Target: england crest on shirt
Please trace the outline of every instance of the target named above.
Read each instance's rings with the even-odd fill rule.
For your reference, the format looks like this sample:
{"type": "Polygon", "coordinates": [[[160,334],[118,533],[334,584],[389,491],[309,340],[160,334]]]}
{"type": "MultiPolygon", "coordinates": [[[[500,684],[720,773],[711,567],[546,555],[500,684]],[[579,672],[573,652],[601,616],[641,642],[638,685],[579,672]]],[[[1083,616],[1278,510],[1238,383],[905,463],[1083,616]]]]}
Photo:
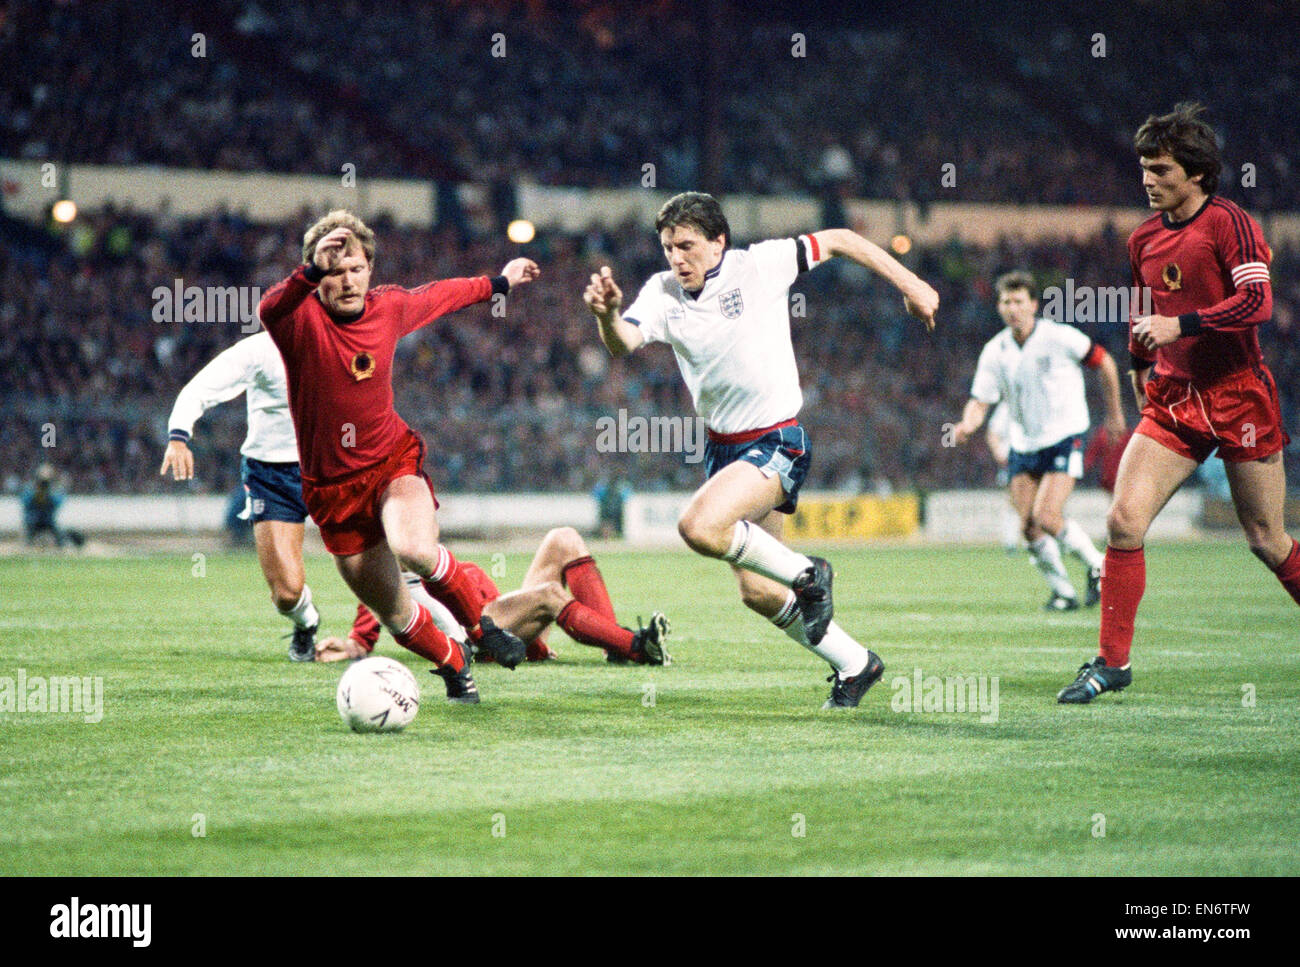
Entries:
{"type": "Polygon", "coordinates": [[[731,319],[739,317],[743,311],[743,302],[740,288],[736,288],[719,296],[719,307],[724,318],[731,319]]]}

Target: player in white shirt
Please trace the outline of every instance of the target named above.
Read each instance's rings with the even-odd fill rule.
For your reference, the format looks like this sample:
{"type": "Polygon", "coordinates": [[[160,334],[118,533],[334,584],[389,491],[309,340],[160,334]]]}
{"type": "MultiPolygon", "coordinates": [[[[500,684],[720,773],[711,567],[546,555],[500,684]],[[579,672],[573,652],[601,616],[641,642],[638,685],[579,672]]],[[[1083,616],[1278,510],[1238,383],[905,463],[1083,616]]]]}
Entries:
{"type": "Polygon", "coordinates": [[[962,443],[978,430],[991,406],[1001,403],[1008,409],[1010,499],[1020,518],[1031,556],[1053,592],[1045,607],[1053,612],[1077,609],[1080,603],[1062,561],[1062,546],[1079,558],[1088,569],[1087,606],[1098,602],[1102,556],[1077,522],[1064,517],[1064,506],[1082,472],[1083,438],[1090,426],[1082,367],[1098,369],[1107,413],[1106,430],[1117,438],[1125,433],[1117,365],[1105,349],[1074,327],[1037,317],[1038,303],[1033,277],[1027,272],[1017,271],[1004,274],[996,281],[998,311],[1006,327],[986,344],[980,355],[968,402],[954,432],[955,442],[962,443]]]}
{"type": "Polygon", "coordinates": [[[282,357],[267,332],[259,332],[230,346],[201,369],[180,391],[168,421],[169,441],[159,473],[165,475],[170,469],[175,480],[188,480],[194,476],[194,458],[189,446],[195,423],[208,410],[243,393],[247,396],[248,432],[241,449],[241,476],[248,495],[244,516],[252,518],[259,562],[277,610],[295,625],[288,656],[295,661],[314,661],[319,616],[305,578],[302,553],[305,520],[309,514],[302,500],[297,441],[288,406],[287,381],[282,357]]]}
{"type": "Polygon", "coordinates": [[[705,481],[679,520],[679,534],[696,553],[729,561],[738,577],[742,602],[833,666],[833,688],[825,708],[853,707],[884,671],[880,658],[856,642],[833,621],[832,570],[826,561],[797,553],[780,543],[785,514],[792,513],[810,462],[808,438],[797,420],[802,398],[790,333],[787,291],[798,275],[835,256],[845,256],[881,275],[903,293],[906,310],[932,328],[939,297],[931,287],[873,243],[848,230],[838,228],[731,250],[729,225],[714,197],[689,191],[671,198],[659,211],[654,225],[670,268],[651,277],[623,315],[623,296],[608,265],[592,276],[583,298],[597,319],[602,342],[616,358],[654,341],[671,344],[697,412],[709,426],[705,481]]]}

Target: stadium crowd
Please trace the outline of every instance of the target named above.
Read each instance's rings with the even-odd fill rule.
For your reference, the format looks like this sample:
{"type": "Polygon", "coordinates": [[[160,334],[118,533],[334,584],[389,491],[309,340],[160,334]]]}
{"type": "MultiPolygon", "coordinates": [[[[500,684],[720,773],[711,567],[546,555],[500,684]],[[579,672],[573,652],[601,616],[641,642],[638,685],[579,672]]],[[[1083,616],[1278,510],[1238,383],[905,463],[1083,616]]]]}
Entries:
{"type": "Polygon", "coordinates": [[[1128,145],[1134,125],[1133,91],[1154,111],[1186,96],[1206,99],[1223,125],[1228,173],[1254,168],[1253,211],[1300,207],[1287,162],[1300,146],[1287,114],[1300,64],[1279,4],[1246,18],[1202,4],[1194,16],[1163,16],[1152,31],[1146,4],[1100,3],[1077,9],[1042,4],[1009,17],[984,0],[954,8],[947,19],[907,8],[865,25],[759,13],[736,2],[627,4],[522,0],[344,2],[326,16],[305,0],[135,4],[12,0],[0,11],[0,57],[10,68],[0,86],[0,155],[42,160],[333,174],[350,162],[359,174],[490,180],[521,175],[542,183],[591,186],[640,184],[644,164],[655,164],[658,187],[676,191],[706,183],[715,191],[1042,203],[1130,205],[1139,200],[1128,145]]]}
{"type": "MultiPolygon", "coordinates": [[[[256,226],[228,213],[192,220],[108,210],[41,233],[10,220],[0,221],[0,366],[9,375],[0,391],[0,479],[12,490],[40,457],[56,464],[73,492],[160,492],[175,486],[157,477],[171,404],[180,387],[217,352],[258,327],[254,320],[173,321],[160,294],[176,286],[268,288],[291,270],[307,213],[292,223],[256,226]]],[[[524,250],[544,267],[542,279],[513,296],[503,319],[477,306],[422,330],[398,346],[397,409],[431,444],[430,472],[439,488],[476,491],[585,490],[610,482],[643,490],[694,487],[702,470],[678,454],[598,452],[598,419],[626,409],[630,416],[690,416],[693,412],[670,350],[660,345],[615,362],[601,348],[580,292],[594,266],[613,264],[631,298],[641,280],[662,267],[662,257],[648,228],[632,224],[570,236],[543,235],[524,250]]],[[[852,265],[832,263],[795,283],[804,316],[794,318],[794,337],[806,399],[803,415],[816,449],[808,486],[862,491],[988,485],[994,470],[985,447],[943,448],[943,425],[959,417],[980,347],[998,328],[990,281],[1007,267],[1030,266],[1047,285],[1128,286],[1124,239],[1108,232],[1084,244],[1028,244],[1010,237],[987,249],[956,241],[912,253],[913,265],[942,295],[939,330],[929,337],[905,314],[892,293],[852,265]]],[[[379,238],[374,282],[416,285],[431,278],[495,273],[519,248],[495,239],[458,244],[453,232],[416,231],[374,221],[379,238]]],[[[1278,378],[1286,426],[1300,428],[1300,345],[1295,338],[1300,300],[1300,250],[1276,251],[1274,323],[1260,330],[1266,357],[1278,378]]],[[[199,489],[224,493],[236,484],[245,417],[242,401],[214,409],[195,434],[199,489]]],[[[1124,328],[1117,319],[1082,326],[1125,361],[1124,328]]],[[[1089,381],[1094,415],[1100,412],[1095,381],[1089,381]]]]}

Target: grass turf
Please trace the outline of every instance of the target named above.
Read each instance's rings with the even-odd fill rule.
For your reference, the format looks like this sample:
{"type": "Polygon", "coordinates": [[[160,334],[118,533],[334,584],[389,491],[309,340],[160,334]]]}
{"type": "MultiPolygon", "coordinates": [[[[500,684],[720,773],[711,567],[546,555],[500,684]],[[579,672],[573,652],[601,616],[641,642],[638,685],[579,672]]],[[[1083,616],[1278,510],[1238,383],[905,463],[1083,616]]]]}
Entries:
{"type": "MultiPolygon", "coordinates": [[[[413,726],[398,736],[353,736],[334,712],[334,689],[343,666],[291,665],[252,554],[209,555],[201,578],[189,556],[88,560],[49,557],[0,559],[0,676],[102,675],[103,721],[87,725],[80,715],[0,712],[0,874],[1078,874],[1299,874],[1300,662],[1296,607],[1240,543],[1151,547],[1132,688],[1084,707],[1058,707],[1053,696],[1095,652],[1097,611],[1044,615],[1045,588],[1025,558],[990,549],[897,548],[835,551],[837,621],[886,659],[886,675],[854,713],[823,713],[825,665],[740,606],[726,567],[683,553],[607,553],[598,558],[623,620],[661,608],[672,617],[674,666],[659,669],[607,667],[599,653],[552,634],[562,660],[515,671],[479,667],[480,707],[449,707],[426,665],[383,636],[378,651],[409,662],[421,680],[424,704],[413,726]],[[895,711],[917,667],[926,676],[998,676],[998,721],[982,722],[979,712],[895,711]]],[[[329,633],[344,633],[354,606],[326,558],[310,558],[307,571],[329,633]]],[[[501,585],[515,587],[528,559],[511,553],[501,585]]]]}

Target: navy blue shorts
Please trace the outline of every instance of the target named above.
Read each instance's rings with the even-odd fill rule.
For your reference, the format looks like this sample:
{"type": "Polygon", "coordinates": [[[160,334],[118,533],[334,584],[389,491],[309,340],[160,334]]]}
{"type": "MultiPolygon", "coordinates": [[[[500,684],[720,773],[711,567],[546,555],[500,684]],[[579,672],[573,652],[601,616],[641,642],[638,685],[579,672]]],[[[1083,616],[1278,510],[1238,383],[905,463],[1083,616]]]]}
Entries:
{"type": "Polygon", "coordinates": [[[241,461],[241,476],[247,496],[245,510],[240,516],[253,522],[272,521],[303,523],[309,514],[303,499],[299,463],[274,463],[243,457],[241,461]]]}
{"type": "Polygon", "coordinates": [[[806,477],[811,461],[811,451],[806,432],[796,421],[793,425],[775,428],[755,439],[740,443],[715,442],[711,437],[706,446],[705,457],[706,478],[710,478],[730,464],[739,461],[751,463],[767,476],[779,476],[787,501],[774,509],[790,515],[796,509],[799,491],[806,477]]]}
{"type": "Polygon", "coordinates": [[[1077,481],[1083,477],[1083,462],[1084,434],[1070,436],[1051,446],[1028,453],[1022,453],[1012,449],[1009,454],[1007,471],[1010,477],[1025,473],[1038,477],[1051,473],[1066,473],[1077,481]]]}

